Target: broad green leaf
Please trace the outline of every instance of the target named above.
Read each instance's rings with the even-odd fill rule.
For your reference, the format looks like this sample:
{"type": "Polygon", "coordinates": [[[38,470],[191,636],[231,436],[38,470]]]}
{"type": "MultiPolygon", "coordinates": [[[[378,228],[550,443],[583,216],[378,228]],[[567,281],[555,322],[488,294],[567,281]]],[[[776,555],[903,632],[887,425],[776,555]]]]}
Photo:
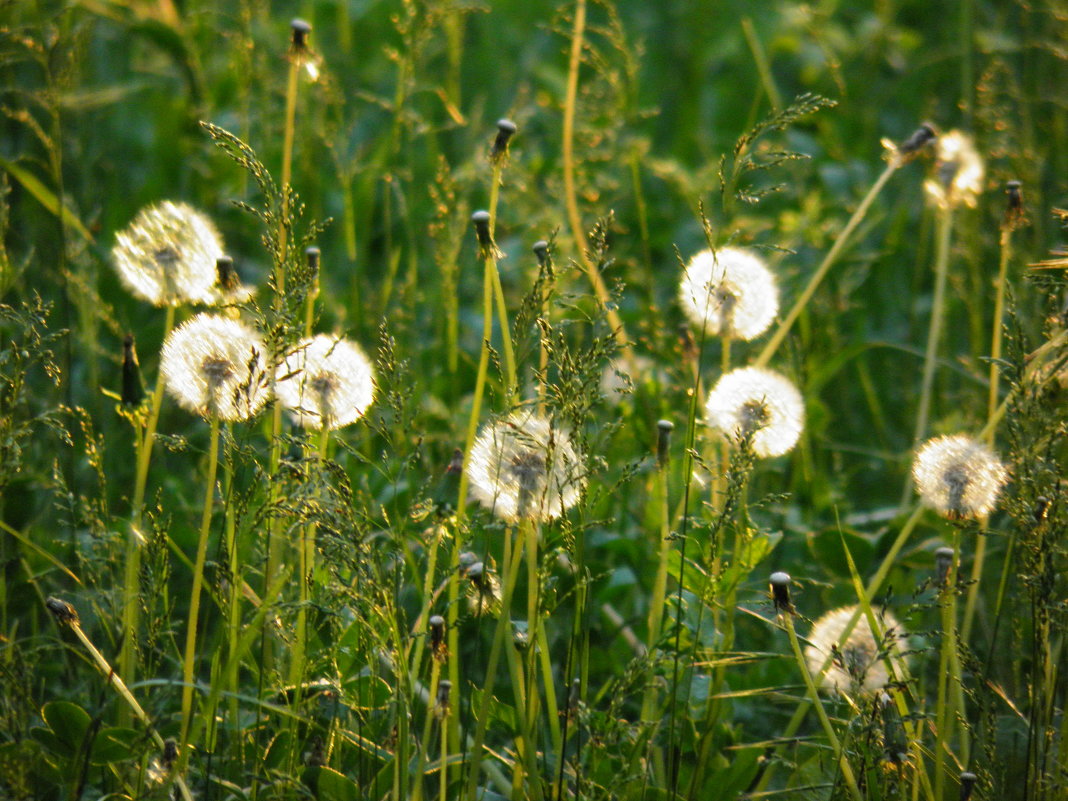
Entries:
{"type": "Polygon", "coordinates": [[[358,787],[353,781],[337,771],[327,767],[314,767],[305,771],[303,778],[304,784],[309,787],[320,801],[358,801],[360,794],[358,787]]]}
{"type": "Polygon", "coordinates": [[[0,166],[4,169],[13,177],[51,213],[62,218],[64,224],[76,232],[90,244],[94,241],[93,236],[72,211],[60,202],[59,198],[36,177],[30,172],[19,165],[0,156],[0,166]]]}
{"type": "Polygon", "coordinates": [[[82,748],[91,720],[89,715],[82,707],[67,701],[54,701],[46,704],[42,710],[42,717],[48,725],[67,755],[74,756],[82,748]]]}
{"type": "Polygon", "coordinates": [[[136,748],[138,744],[144,741],[144,734],[133,729],[113,727],[102,729],[94,738],[89,761],[96,765],[102,765],[133,758],[138,755],[136,748]]]}

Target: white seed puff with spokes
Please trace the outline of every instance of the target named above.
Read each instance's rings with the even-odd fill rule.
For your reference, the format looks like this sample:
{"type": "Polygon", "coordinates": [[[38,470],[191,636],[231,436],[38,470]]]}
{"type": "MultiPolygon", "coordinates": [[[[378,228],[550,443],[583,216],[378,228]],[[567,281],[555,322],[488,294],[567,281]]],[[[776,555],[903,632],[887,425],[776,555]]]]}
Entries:
{"type": "Polygon", "coordinates": [[[116,235],[116,243],[112,251],[114,265],[123,284],[136,296],[156,306],[175,306],[184,303],[215,304],[221,299],[217,285],[217,260],[223,256],[223,244],[221,236],[209,218],[187,204],[165,201],[142,209],[130,224],[116,235]]]}
{"type": "Polygon", "coordinates": [[[986,517],[994,510],[998,496],[1008,477],[1008,472],[997,456],[985,445],[966,435],[953,435],[933,438],[922,445],[913,461],[912,474],[918,491],[924,503],[950,519],[986,517]]]}
{"type": "Polygon", "coordinates": [[[710,393],[705,407],[707,422],[736,443],[748,438],[754,453],[762,457],[780,456],[792,449],[799,439],[804,423],[804,402],[797,388],[785,377],[773,371],[754,367],[747,367],[730,371],[722,376],[710,393]]]}
{"type": "Polygon", "coordinates": [[[253,416],[268,401],[269,391],[265,360],[265,346],[256,331],[240,321],[202,312],[171,332],[164,343],[160,367],[167,390],[182,407],[207,419],[216,414],[221,421],[240,421],[253,416]]]}
{"type": "Polygon", "coordinates": [[[886,611],[879,612],[873,611],[884,636],[878,642],[874,636],[866,614],[862,612],[848,637],[842,638],[845,628],[858,610],[858,606],[852,605],[827,612],[814,623],[805,652],[807,667],[814,677],[829,658],[834,658],[819,684],[823,689],[833,693],[870,694],[881,690],[890,682],[891,678],[883,657],[898,661],[902,656],[902,646],[906,633],[893,615],[886,611]]]}
{"type": "Polygon", "coordinates": [[[303,427],[316,430],[325,428],[332,430],[349,425],[362,417],[374,399],[375,388],[372,365],[357,345],[345,339],[321,334],[301,341],[276,369],[276,395],[284,407],[290,411],[295,421],[303,427]]]}
{"type": "Polygon", "coordinates": [[[743,340],[752,340],[765,332],[778,313],[779,301],[776,279],[755,252],[741,248],[725,247],[716,251],[704,250],[696,254],[687,265],[680,287],[680,302],[688,318],[699,329],[703,328],[709,335],[721,335],[743,340]]]}
{"type": "Polygon", "coordinates": [[[548,419],[529,411],[520,411],[483,429],[473,445],[468,466],[471,493],[477,501],[503,519],[512,520],[523,518],[545,521],[561,516],[578,501],[585,482],[583,459],[567,431],[555,425],[548,419]]]}

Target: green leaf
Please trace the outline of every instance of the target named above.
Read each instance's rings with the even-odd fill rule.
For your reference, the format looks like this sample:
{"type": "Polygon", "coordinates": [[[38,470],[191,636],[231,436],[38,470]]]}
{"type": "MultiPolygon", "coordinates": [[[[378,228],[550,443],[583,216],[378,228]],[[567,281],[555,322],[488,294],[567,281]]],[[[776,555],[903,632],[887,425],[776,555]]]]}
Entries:
{"type": "Polygon", "coordinates": [[[303,776],[303,783],[309,787],[320,801],[359,801],[360,795],[359,789],[353,781],[339,772],[327,767],[314,767],[306,770],[303,776]]]}
{"type": "Polygon", "coordinates": [[[88,230],[69,208],[62,204],[57,196],[49,189],[33,174],[19,165],[0,156],[0,165],[49,211],[54,215],[61,217],[64,223],[90,243],[94,241],[93,237],[88,230]]]}
{"type": "Polygon", "coordinates": [[[874,548],[868,539],[852,531],[841,531],[828,529],[809,536],[808,541],[809,548],[815,559],[825,570],[838,576],[850,576],[850,571],[845,546],[863,573],[874,559],[874,548]]]}
{"type": "Polygon", "coordinates": [[[54,701],[46,704],[42,710],[42,717],[48,725],[62,749],[59,753],[72,757],[76,755],[82,747],[91,721],[89,714],[81,707],[73,703],[65,701],[54,701]]]}
{"type": "Polygon", "coordinates": [[[136,748],[138,743],[144,742],[144,735],[133,729],[112,727],[102,729],[94,739],[90,756],[91,763],[95,765],[103,765],[134,758],[138,755],[136,748]]]}
{"type": "Polygon", "coordinates": [[[382,709],[390,702],[392,695],[392,690],[389,684],[378,676],[363,675],[358,677],[346,686],[346,701],[351,703],[352,708],[365,710],[382,709]]]}

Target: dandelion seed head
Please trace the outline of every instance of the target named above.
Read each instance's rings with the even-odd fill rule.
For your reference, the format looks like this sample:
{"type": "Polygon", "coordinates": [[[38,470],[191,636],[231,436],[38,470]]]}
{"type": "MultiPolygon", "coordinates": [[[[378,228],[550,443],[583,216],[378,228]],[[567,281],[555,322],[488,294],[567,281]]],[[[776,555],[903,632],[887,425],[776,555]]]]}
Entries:
{"type": "Polygon", "coordinates": [[[578,501],[585,482],[582,458],[569,433],[530,411],[520,411],[501,421],[484,428],[473,445],[468,468],[468,473],[473,497],[503,519],[514,520],[525,517],[537,520],[549,520],[561,515],[578,501]]]}
{"type": "Polygon", "coordinates": [[[240,321],[203,312],[170,333],[164,344],[160,367],[167,390],[182,407],[206,418],[216,413],[221,420],[238,421],[251,417],[264,405],[269,395],[264,362],[265,346],[256,332],[240,321]]]}
{"type": "Polygon", "coordinates": [[[918,491],[924,503],[950,519],[985,517],[993,511],[999,494],[1008,477],[1007,470],[996,455],[982,443],[966,435],[939,436],[926,442],[917,453],[911,470],[918,491]]]}
{"type": "Polygon", "coordinates": [[[779,306],[777,283],[774,277],[757,254],[749,250],[726,246],[717,251],[705,250],[695,255],[686,267],[680,287],[680,301],[685,313],[694,325],[713,335],[718,334],[744,340],[752,340],[766,331],[777,314],[779,306]]]}
{"type": "Polygon", "coordinates": [[[884,635],[880,642],[875,639],[866,614],[861,613],[849,636],[843,639],[845,628],[858,610],[858,606],[852,605],[827,612],[814,623],[805,652],[808,669],[815,676],[829,657],[834,658],[821,681],[821,688],[832,693],[871,694],[882,690],[891,679],[882,655],[899,660],[902,656],[902,642],[907,634],[893,615],[885,611],[875,613],[884,635]]]}
{"type": "Polygon", "coordinates": [[[375,390],[373,371],[370,361],[356,344],[344,339],[325,335],[319,335],[301,341],[276,369],[276,393],[280,401],[291,413],[295,421],[303,427],[318,430],[323,428],[336,429],[349,425],[361,418],[373,402],[375,390]]]}
{"type": "Polygon", "coordinates": [[[936,148],[937,156],[935,175],[925,182],[925,190],[930,200],[940,208],[949,209],[964,205],[975,208],[985,173],[983,160],[979,155],[970,136],[958,130],[952,130],[938,137],[936,148]]]}
{"type": "Polygon", "coordinates": [[[156,306],[178,305],[184,303],[214,304],[219,300],[216,284],[216,261],[224,255],[221,236],[207,216],[185,204],[165,201],[159,204],[142,209],[130,224],[116,235],[116,243],[112,251],[113,262],[123,284],[136,296],[156,306]]]}
{"type": "Polygon", "coordinates": [[[784,454],[794,447],[802,431],[804,419],[804,402],[796,387],[787,379],[778,373],[761,368],[749,367],[734,370],[723,375],[712,390],[706,404],[706,415],[708,423],[735,441],[749,440],[754,453],[762,457],[771,457],[784,454]]]}

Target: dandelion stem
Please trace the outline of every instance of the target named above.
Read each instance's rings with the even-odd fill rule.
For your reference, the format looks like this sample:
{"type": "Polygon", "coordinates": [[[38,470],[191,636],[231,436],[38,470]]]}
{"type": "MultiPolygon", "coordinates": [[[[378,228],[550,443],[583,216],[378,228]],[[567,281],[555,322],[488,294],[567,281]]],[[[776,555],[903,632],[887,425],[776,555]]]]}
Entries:
{"type": "MultiPolygon", "coordinates": [[[[659,507],[658,512],[660,525],[657,566],[647,621],[648,634],[647,645],[648,654],[653,655],[660,639],[666,593],[668,560],[671,547],[668,478],[669,463],[666,459],[659,463],[655,478],[655,492],[659,507]]],[[[645,689],[642,706],[642,722],[649,724],[655,723],[656,689],[650,680],[645,689]]]]}
{"type": "Polygon", "coordinates": [[[214,502],[219,446],[219,415],[212,410],[210,421],[208,464],[208,473],[205,485],[205,496],[192,581],[183,664],[183,676],[181,718],[181,742],[186,749],[192,745],[186,739],[190,730],[194,685],[194,664],[196,660],[196,644],[201,592],[214,502]]]}
{"type": "Polygon", "coordinates": [[[633,352],[621,319],[613,307],[611,298],[603,279],[590,258],[589,249],[578,208],[575,181],[574,134],[578,84],[583,51],[586,20],[586,0],[577,0],[575,9],[564,106],[562,152],[565,200],[572,236],[579,251],[580,261],[592,285],[598,300],[605,309],[607,318],[618,345],[629,363],[633,363],[633,352]]]}
{"type": "Polygon", "coordinates": [[[893,156],[890,162],[862,200],[800,295],[754,362],[754,366],[763,367],[767,365],[806,306],[831,267],[836,261],[854,231],[865,216],[873,202],[894,173],[901,165],[900,159],[893,156]]]}
{"type": "Polygon", "coordinates": [[[952,546],[953,557],[941,589],[941,612],[942,638],[940,652],[935,719],[936,739],[934,750],[935,798],[942,798],[945,780],[944,761],[945,752],[950,749],[956,722],[955,697],[951,688],[955,681],[959,686],[960,679],[957,652],[956,605],[959,553],[959,531],[954,527],[952,546]]]}
{"type": "Polygon", "coordinates": [[[300,59],[294,54],[290,56],[287,82],[281,187],[282,192],[281,218],[279,224],[278,239],[280,256],[279,269],[276,276],[278,294],[284,296],[285,289],[285,266],[286,260],[290,186],[292,178],[292,162],[295,134],[295,119],[299,81],[300,59]]]}
{"type": "MultiPolygon", "coordinates": [[[[491,245],[485,258],[485,269],[491,272],[493,290],[501,332],[506,378],[506,388],[507,406],[511,408],[518,390],[516,364],[511,335],[510,324],[500,276],[493,250],[491,245]]],[[[494,159],[492,170],[489,209],[489,221],[490,241],[493,242],[497,217],[497,209],[504,157],[494,159]]]]}
{"type": "MultiPolygon", "coordinates": [[[[136,645],[139,634],[140,614],[139,584],[140,580],[141,551],[144,538],[142,527],[147,479],[164,392],[164,381],[160,371],[151,397],[149,413],[142,436],[137,436],[136,449],[136,469],[124,577],[123,633],[119,662],[120,673],[132,681],[135,676],[135,663],[136,645]]],[[[174,325],[175,306],[167,305],[165,313],[163,337],[164,342],[174,325]]]]}

